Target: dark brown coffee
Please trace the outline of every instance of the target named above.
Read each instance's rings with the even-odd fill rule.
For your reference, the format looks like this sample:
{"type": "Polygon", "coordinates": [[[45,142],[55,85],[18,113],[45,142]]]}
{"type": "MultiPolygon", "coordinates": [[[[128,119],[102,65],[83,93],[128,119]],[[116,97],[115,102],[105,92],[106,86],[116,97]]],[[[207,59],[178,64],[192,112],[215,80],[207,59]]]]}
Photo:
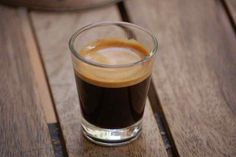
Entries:
{"type": "MultiPolygon", "coordinates": [[[[75,67],[75,76],[83,118],[93,125],[103,128],[115,129],[127,127],[137,122],[142,118],[143,114],[151,77],[150,76],[150,68],[145,64],[141,64],[137,66],[132,66],[124,68],[100,68],[84,63],[80,63],[76,69],[75,67]]],[[[109,65],[114,65],[127,64],[142,60],[149,53],[140,44],[135,41],[112,39],[103,39],[105,40],[100,40],[93,43],[84,48],[80,53],[81,56],[90,61],[97,63],[109,65]]]]}

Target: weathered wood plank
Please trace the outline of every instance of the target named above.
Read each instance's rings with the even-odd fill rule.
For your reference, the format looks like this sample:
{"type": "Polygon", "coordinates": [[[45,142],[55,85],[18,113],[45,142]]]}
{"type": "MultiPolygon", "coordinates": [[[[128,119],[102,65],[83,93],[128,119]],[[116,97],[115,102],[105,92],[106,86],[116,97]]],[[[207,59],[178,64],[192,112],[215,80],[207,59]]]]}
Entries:
{"type": "Polygon", "coordinates": [[[7,8],[7,7],[0,6],[0,70],[0,141],[0,152],[1,156],[6,157],[18,156],[21,157],[50,157],[54,155],[44,113],[42,109],[42,103],[41,98],[39,95],[37,83],[35,81],[34,73],[30,59],[28,49],[26,45],[26,41],[24,37],[25,33],[21,31],[25,26],[26,19],[21,17],[25,16],[21,14],[22,11],[7,8]]]}
{"type": "Polygon", "coordinates": [[[41,103],[43,107],[43,109],[45,113],[47,123],[54,123],[57,121],[56,118],[55,112],[54,112],[52,100],[50,96],[49,90],[44,72],[42,63],[40,59],[39,53],[37,49],[36,42],[33,35],[30,24],[28,15],[26,10],[24,9],[20,9],[18,12],[19,16],[21,20],[22,27],[22,31],[25,43],[25,46],[29,55],[29,59],[30,59],[33,71],[35,81],[37,86],[37,90],[39,93],[41,103]]]}
{"type": "Polygon", "coordinates": [[[61,14],[55,13],[49,13],[33,12],[31,15],[36,32],[46,69],[56,106],[58,114],[69,155],[70,156],[81,156],[85,157],[106,156],[116,157],[125,156],[145,156],[152,157],[160,156],[162,157],[167,156],[159,131],[149,105],[147,107],[145,113],[143,133],[139,139],[131,144],[119,147],[115,147],[111,148],[98,146],[89,142],[82,136],[80,124],[80,111],[77,93],[75,83],[68,43],[69,38],[75,30],[89,23],[104,20],[119,20],[120,18],[116,7],[112,6],[85,12],[77,13],[65,13],[61,14]]]}
{"type": "Polygon", "coordinates": [[[6,154],[0,154],[5,156],[2,157],[43,157],[54,156],[52,152],[51,148],[46,145],[45,146],[45,147],[35,149],[24,151],[26,152],[17,151],[13,151],[6,154]]]}
{"type": "Polygon", "coordinates": [[[214,156],[221,157],[226,156],[231,157],[236,156],[236,87],[236,41],[231,27],[223,9],[220,3],[216,1],[196,0],[174,0],[170,1],[156,0],[150,0],[146,1],[140,0],[125,1],[131,21],[150,29],[158,35],[160,45],[154,74],[153,78],[155,87],[159,96],[162,108],[178,151],[180,156],[188,157],[197,156],[202,156],[207,157],[214,156]]]}
{"type": "Polygon", "coordinates": [[[228,8],[229,8],[230,14],[232,15],[235,25],[236,23],[236,1],[234,0],[225,0],[228,8]]]}

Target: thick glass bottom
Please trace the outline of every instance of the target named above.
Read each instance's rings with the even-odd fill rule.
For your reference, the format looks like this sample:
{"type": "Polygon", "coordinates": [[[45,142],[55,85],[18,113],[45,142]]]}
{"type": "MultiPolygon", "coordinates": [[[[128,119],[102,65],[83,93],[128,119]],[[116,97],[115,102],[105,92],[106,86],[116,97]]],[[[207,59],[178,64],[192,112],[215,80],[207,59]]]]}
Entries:
{"type": "Polygon", "coordinates": [[[128,127],[119,129],[106,129],[95,126],[84,119],[82,117],[82,122],[81,124],[83,129],[83,133],[86,138],[92,142],[100,145],[109,146],[117,146],[126,144],[131,142],[138,138],[139,134],[140,135],[142,128],[142,120],[140,120],[134,124],[128,127]]]}

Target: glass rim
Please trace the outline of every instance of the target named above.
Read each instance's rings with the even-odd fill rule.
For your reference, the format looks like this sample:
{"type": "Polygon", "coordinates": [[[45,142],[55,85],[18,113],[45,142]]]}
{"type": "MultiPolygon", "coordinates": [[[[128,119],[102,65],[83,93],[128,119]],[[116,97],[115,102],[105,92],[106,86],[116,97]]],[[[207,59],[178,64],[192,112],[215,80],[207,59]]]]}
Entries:
{"type": "Polygon", "coordinates": [[[151,32],[144,28],[135,24],[127,22],[113,21],[105,21],[103,22],[97,22],[90,24],[87,25],[77,30],[76,32],[72,34],[71,38],[69,40],[69,47],[72,54],[74,56],[81,61],[90,65],[105,68],[117,68],[128,67],[143,63],[150,60],[152,58],[156,55],[158,47],[158,43],[157,39],[151,32]],[[91,29],[95,27],[101,26],[105,26],[108,25],[117,25],[126,26],[130,26],[134,28],[138,29],[148,34],[152,39],[154,46],[149,52],[150,52],[148,56],[146,56],[142,59],[138,61],[130,63],[125,64],[121,64],[113,65],[99,63],[86,59],[80,55],[79,54],[74,45],[75,41],[80,34],[87,30],[91,29]]]}

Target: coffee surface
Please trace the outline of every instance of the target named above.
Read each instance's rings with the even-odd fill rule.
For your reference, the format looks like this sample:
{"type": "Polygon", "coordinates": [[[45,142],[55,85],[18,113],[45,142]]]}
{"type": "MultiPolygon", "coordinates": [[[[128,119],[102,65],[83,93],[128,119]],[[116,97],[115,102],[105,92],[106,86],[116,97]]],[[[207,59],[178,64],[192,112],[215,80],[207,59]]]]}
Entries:
{"type": "Polygon", "coordinates": [[[108,39],[102,39],[104,40],[99,40],[90,44],[81,51],[80,54],[82,56],[86,59],[93,62],[108,65],[116,65],[133,63],[142,60],[147,54],[146,50],[138,43],[136,41],[132,40],[128,40],[108,39]]]}
{"type": "MultiPolygon", "coordinates": [[[[91,43],[84,48],[80,52],[80,56],[89,62],[106,66],[118,66],[122,65],[131,64],[142,60],[148,56],[148,52],[141,44],[134,40],[109,39],[102,39],[91,43]]],[[[124,67],[118,68],[103,68],[94,66],[78,61],[77,67],[75,68],[76,74],[86,81],[99,86],[116,88],[128,86],[133,85],[146,79],[150,74],[150,67],[149,69],[150,64],[138,64],[131,66],[124,67]]]]}

